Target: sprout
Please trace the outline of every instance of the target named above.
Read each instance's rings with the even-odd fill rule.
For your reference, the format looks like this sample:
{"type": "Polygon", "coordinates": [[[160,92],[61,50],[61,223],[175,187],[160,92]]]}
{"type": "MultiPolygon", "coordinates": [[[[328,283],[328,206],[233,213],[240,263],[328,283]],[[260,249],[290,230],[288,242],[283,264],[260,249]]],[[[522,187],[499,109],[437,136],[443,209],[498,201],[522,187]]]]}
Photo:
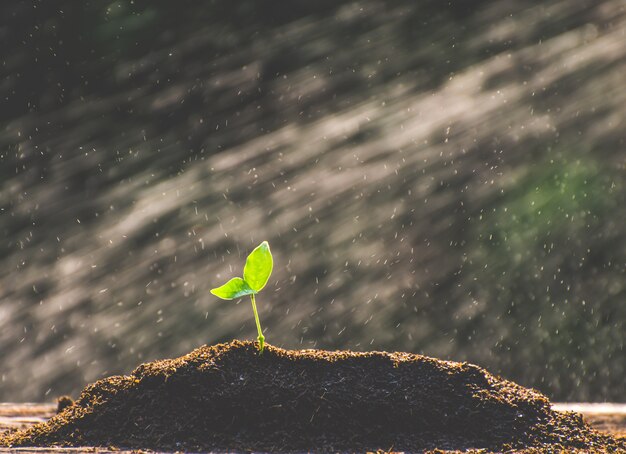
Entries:
{"type": "Polygon", "coordinates": [[[264,288],[271,274],[273,267],[273,260],[268,241],[264,241],[250,253],[246,260],[243,272],[243,278],[237,277],[231,279],[223,285],[217,288],[212,289],[211,293],[224,300],[232,300],[246,295],[250,295],[254,315],[258,332],[259,350],[262,354],[264,347],[264,340],[257,310],[255,296],[258,292],[264,288]]]}

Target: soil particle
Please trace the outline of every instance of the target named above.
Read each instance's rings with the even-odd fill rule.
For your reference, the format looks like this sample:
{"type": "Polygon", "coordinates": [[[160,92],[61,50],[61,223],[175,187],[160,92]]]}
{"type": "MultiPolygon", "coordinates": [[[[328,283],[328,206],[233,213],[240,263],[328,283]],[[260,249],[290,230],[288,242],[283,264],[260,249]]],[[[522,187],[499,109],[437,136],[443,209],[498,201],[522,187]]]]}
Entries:
{"type": "Polygon", "coordinates": [[[57,413],[61,413],[64,409],[74,404],[74,403],[73,399],[69,396],[61,396],[57,398],[57,413]]]}
{"type": "Polygon", "coordinates": [[[587,425],[578,414],[551,411],[548,399],[538,392],[497,377],[474,365],[439,360],[419,355],[403,353],[302,350],[292,351],[268,346],[261,355],[253,342],[235,342],[201,347],[182,357],[142,364],[128,376],[113,376],[86,387],[78,399],[48,421],[25,430],[0,435],[0,446],[112,446],[137,449],[213,451],[370,451],[481,450],[476,452],[570,452],[576,450],[607,452],[626,452],[626,441],[596,432],[587,425]]]}

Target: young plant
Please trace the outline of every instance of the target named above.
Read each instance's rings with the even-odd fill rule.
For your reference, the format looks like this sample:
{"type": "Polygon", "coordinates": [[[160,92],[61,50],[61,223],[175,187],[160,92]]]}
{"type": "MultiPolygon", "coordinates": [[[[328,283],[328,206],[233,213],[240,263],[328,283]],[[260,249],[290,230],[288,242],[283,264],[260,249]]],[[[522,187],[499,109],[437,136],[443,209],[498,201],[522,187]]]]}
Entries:
{"type": "Polygon", "coordinates": [[[256,305],[255,295],[264,288],[271,274],[273,267],[273,260],[268,241],[264,241],[252,251],[247,258],[243,271],[243,278],[237,277],[231,279],[223,285],[217,288],[211,289],[211,293],[224,300],[232,300],[246,295],[250,295],[254,315],[258,332],[259,352],[263,353],[265,336],[263,336],[256,305]]]}

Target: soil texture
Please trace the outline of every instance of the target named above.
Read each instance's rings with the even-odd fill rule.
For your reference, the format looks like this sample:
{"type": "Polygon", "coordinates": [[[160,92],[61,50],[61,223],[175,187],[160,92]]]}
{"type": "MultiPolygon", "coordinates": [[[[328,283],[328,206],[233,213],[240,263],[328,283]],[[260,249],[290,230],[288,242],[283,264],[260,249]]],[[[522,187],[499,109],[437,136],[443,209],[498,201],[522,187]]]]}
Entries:
{"type": "Polygon", "coordinates": [[[233,342],[209,347],[203,346],[182,357],[142,364],[129,375],[109,377],[86,387],[75,402],[66,399],[59,413],[46,422],[21,431],[0,434],[0,446],[111,446],[136,449],[212,451],[359,451],[386,450],[417,452],[432,450],[486,450],[480,452],[552,452],[581,450],[604,452],[626,452],[626,440],[599,433],[589,427],[578,414],[552,411],[545,395],[495,376],[476,365],[439,360],[419,355],[404,353],[303,350],[294,351],[268,346],[260,355],[254,342],[233,342]]]}

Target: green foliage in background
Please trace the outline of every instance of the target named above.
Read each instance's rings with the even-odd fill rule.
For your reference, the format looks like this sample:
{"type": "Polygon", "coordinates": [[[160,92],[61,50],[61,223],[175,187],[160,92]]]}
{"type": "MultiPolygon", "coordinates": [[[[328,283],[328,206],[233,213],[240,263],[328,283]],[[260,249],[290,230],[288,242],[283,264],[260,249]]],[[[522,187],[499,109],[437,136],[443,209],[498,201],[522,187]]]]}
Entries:
{"type": "MultiPolygon", "coordinates": [[[[3,366],[0,400],[44,401],[54,394],[75,393],[106,372],[121,373],[145,360],[179,355],[201,343],[228,341],[245,329],[247,306],[219,303],[208,291],[206,276],[226,276],[227,265],[250,238],[250,227],[275,247],[288,244],[291,260],[271,276],[281,290],[263,310],[264,323],[272,325],[272,341],[283,345],[337,349],[413,351],[448,359],[471,361],[559,400],[620,400],[623,396],[626,308],[626,200],[623,120],[626,116],[624,15],[610,13],[620,1],[572,2],[452,2],[402,0],[385,5],[374,0],[354,1],[254,0],[197,2],[160,0],[16,1],[0,5],[5,20],[0,29],[3,68],[0,140],[1,319],[0,348],[3,366]]],[[[231,283],[232,295],[256,297],[247,272],[231,283]]]]}

